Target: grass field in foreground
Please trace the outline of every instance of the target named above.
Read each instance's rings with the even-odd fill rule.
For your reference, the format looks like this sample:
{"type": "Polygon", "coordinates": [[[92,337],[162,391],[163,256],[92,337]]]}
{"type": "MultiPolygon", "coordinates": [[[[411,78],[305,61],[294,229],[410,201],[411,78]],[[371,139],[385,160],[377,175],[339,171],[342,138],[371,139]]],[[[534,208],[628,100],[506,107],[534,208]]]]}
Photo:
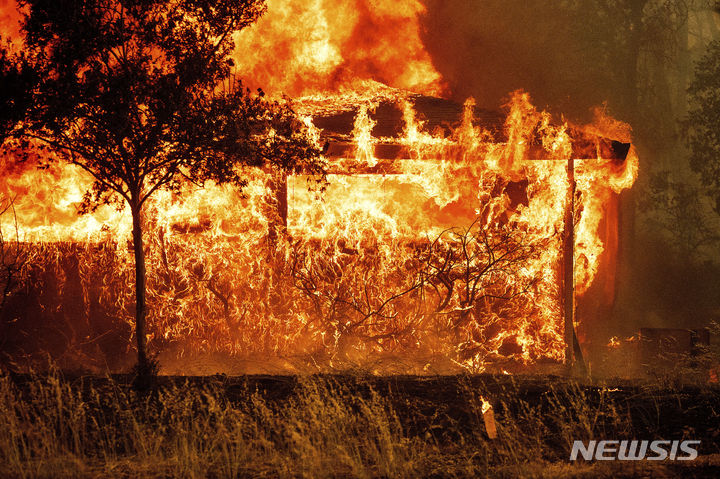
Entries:
{"type": "Polygon", "coordinates": [[[65,377],[56,370],[40,375],[0,374],[0,477],[384,477],[677,477],[720,477],[720,388],[627,383],[588,384],[551,376],[367,376],[363,375],[159,377],[157,386],[142,395],[131,389],[129,377],[65,377]],[[701,439],[700,458],[690,462],[568,462],[572,442],[577,439],[659,439],[701,439]],[[489,440],[483,418],[481,397],[492,403],[499,436],[489,440]]]}

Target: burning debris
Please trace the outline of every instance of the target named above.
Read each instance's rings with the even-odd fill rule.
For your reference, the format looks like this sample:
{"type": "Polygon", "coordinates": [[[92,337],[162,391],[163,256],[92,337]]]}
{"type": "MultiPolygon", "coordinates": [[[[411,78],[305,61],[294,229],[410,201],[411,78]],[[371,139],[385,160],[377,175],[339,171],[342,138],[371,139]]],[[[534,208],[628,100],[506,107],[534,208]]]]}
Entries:
{"type": "Polygon", "coordinates": [[[481,409],[483,417],[485,428],[487,434],[490,439],[497,439],[497,427],[495,422],[495,418],[493,408],[491,403],[480,397],[482,404],[481,409]]]}

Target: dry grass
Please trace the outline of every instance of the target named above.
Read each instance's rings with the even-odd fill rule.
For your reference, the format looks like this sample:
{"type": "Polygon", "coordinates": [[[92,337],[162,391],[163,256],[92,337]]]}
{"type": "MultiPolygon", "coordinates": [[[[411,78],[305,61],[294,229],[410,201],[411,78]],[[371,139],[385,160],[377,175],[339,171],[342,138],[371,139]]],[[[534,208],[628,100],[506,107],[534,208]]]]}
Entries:
{"type": "MultiPolygon", "coordinates": [[[[21,379],[0,375],[0,477],[311,477],[583,477],[631,475],[648,470],[654,475],[670,474],[672,465],[655,466],[619,464],[570,464],[567,460],[573,439],[647,437],[664,434],[662,421],[653,420],[671,403],[683,408],[697,400],[680,391],[664,391],[637,390],[623,395],[641,405],[633,410],[609,388],[590,388],[568,381],[549,381],[543,391],[531,394],[515,379],[477,381],[477,377],[447,379],[447,397],[419,398],[396,389],[395,395],[363,377],[294,377],[291,393],[275,394],[248,384],[229,386],[227,379],[211,378],[193,382],[167,381],[150,393],[141,395],[116,378],[80,378],[70,381],[56,371],[21,379]],[[480,397],[491,398],[498,421],[499,439],[489,440],[485,433],[480,397]]],[[[718,390],[702,391],[708,404],[717,404],[718,390]]],[[[704,437],[713,434],[710,429],[693,432],[704,437]]]]}

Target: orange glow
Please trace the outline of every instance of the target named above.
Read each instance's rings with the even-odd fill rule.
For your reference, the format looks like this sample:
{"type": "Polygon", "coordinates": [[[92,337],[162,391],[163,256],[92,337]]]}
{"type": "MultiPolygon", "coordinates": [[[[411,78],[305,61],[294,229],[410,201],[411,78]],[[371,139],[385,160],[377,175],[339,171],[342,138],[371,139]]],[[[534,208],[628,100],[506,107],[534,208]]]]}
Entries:
{"type": "Polygon", "coordinates": [[[406,0],[387,2],[368,2],[364,0],[269,0],[267,12],[256,24],[237,34],[237,49],[235,60],[244,77],[251,79],[251,86],[261,86],[273,95],[282,93],[295,97],[313,95],[319,92],[349,93],[362,91],[366,84],[375,82],[428,95],[439,95],[445,90],[440,76],[434,67],[420,37],[419,17],[426,10],[419,0],[406,0]]]}
{"type": "Polygon", "coordinates": [[[20,16],[17,10],[17,5],[15,0],[0,0],[0,33],[4,39],[8,39],[12,41],[16,44],[20,42],[20,23],[19,25],[20,16]]]}

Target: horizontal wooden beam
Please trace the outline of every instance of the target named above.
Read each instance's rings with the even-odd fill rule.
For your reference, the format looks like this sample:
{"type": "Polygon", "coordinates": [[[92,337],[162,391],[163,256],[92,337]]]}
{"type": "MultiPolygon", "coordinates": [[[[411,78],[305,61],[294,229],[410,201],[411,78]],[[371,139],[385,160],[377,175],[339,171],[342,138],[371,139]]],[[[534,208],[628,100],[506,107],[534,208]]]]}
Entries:
{"type": "MultiPolygon", "coordinates": [[[[599,137],[591,137],[585,136],[572,141],[572,158],[579,160],[591,160],[600,158],[605,160],[624,161],[630,148],[630,144],[599,137]]],[[[386,142],[379,142],[374,144],[373,156],[378,162],[374,167],[362,166],[363,170],[368,173],[381,173],[390,174],[399,172],[398,168],[391,165],[394,160],[404,160],[417,159],[417,154],[400,143],[386,142]]],[[[356,143],[336,140],[329,142],[326,155],[330,160],[345,159],[354,159],[356,155],[356,143]]],[[[562,158],[554,157],[540,145],[530,145],[526,156],[528,160],[566,160],[569,158],[562,158]]],[[[451,144],[438,148],[445,149],[450,153],[456,145],[451,144]]]]}

